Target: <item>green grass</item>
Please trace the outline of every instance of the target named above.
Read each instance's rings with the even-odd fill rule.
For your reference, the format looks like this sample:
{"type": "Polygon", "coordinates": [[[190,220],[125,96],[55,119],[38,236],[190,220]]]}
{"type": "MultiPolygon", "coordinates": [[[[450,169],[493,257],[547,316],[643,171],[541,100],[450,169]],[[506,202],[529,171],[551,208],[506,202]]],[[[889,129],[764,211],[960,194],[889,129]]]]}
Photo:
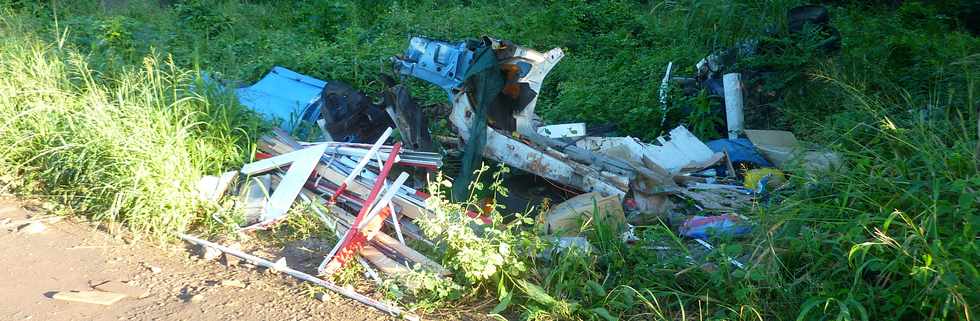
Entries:
{"type": "Polygon", "coordinates": [[[257,122],[227,97],[209,97],[190,89],[195,76],[162,55],[145,56],[141,63],[115,73],[103,73],[89,66],[90,57],[62,45],[65,37],[54,43],[40,39],[30,31],[33,27],[3,8],[4,16],[1,27],[0,60],[0,144],[6,147],[0,152],[0,168],[17,178],[4,182],[5,189],[13,189],[47,198],[94,219],[121,222],[143,235],[161,236],[185,229],[196,220],[204,205],[197,201],[194,188],[201,175],[217,173],[245,160],[247,148],[252,142],[257,122]]]}
{"type": "MultiPolygon", "coordinates": [[[[0,0],[0,145],[4,189],[47,198],[94,219],[122,221],[143,235],[162,236],[198,223],[207,229],[212,204],[198,204],[192,191],[198,177],[236,167],[245,161],[261,125],[229,97],[191,89],[197,70],[206,70],[233,84],[253,82],[276,64],[321,78],[347,81],[369,93],[379,89],[374,75],[389,70],[387,57],[403,52],[412,34],[455,40],[486,34],[541,50],[562,47],[567,55],[545,81],[537,111],[550,122],[615,123],[620,134],[650,139],[662,133],[656,89],[668,61],[674,61],[676,75],[692,74],[694,63],[707,54],[742,39],[764,36],[765,27],[785,25],[785,10],[803,1],[547,1],[530,4],[510,1],[439,2],[327,1],[178,1],[167,7],[152,1],[100,1],[46,2],[0,0]]],[[[843,34],[843,50],[836,55],[815,54],[805,42],[783,43],[780,52],[743,62],[742,66],[772,65],[779,73],[767,83],[780,94],[763,106],[746,111],[752,127],[793,130],[801,139],[842,154],[845,168],[820,174],[791,170],[792,189],[780,193],[773,205],[745,214],[758,224],[750,238],[711,240],[719,249],[705,254],[689,247],[664,225],[640,226],[640,244],[624,245],[600,224],[586,234],[598,251],[593,255],[571,253],[543,261],[532,258],[541,241],[522,226],[496,224],[483,240],[456,228],[443,263],[457,271],[456,286],[433,281],[417,305],[422,309],[491,297],[510,303],[507,315],[524,319],[741,320],[975,320],[978,307],[977,234],[980,182],[977,160],[980,40],[962,31],[954,0],[929,4],[909,0],[896,7],[854,3],[831,7],[832,23],[843,34]],[[731,255],[748,264],[747,270],[734,270],[725,260],[731,255]],[[482,259],[459,260],[459,252],[482,259]],[[507,266],[489,259],[499,253],[507,266]],[[670,246],[673,251],[650,250],[655,246],[670,246]]],[[[704,139],[718,137],[709,101],[674,97],[665,128],[685,122],[704,139]]],[[[419,80],[406,81],[424,104],[445,103],[445,93],[419,80]]],[[[283,230],[304,235],[323,234],[305,217],[284,225],[283,230]]],[[[462,218],[448,216],[443,222],[459,222],[462,218]]]]}

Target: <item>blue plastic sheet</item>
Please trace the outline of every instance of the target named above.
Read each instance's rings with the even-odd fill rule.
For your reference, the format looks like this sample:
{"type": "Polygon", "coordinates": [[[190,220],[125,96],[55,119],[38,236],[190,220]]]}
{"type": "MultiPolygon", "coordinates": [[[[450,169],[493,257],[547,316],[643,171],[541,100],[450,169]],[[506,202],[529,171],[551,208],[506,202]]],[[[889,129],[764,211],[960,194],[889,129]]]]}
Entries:
{"type": "Polygon", "coordinates": [[[251,86],[235,89],[236,96],[241,104],[261,114],[269,121],[281,120],[280,128],[290,132],[299,124],[299,120],[314,122],[319,118],[319,110],[315,108],[310,108],[314,100],[318,98],[326,82],[322,80],[307,76],[282,67],[276,66],[260,80],[251,86]]]}
{"type": "MultiPolygon", "coordinates": [[[[751,141],[745,138],[740,138],[735,140],[725,139],[720,139],[711,141],[705,144],[713,151],[718,152],[727,151],[732,163],[737,163],[741,162],[750,163],[758,167],[773,167],[773,164],[764,158],[756,149],[754,145],[751,141]]],[[[727,169],[724,165],[717,168],[719,175],[724,176],[727,169]]]]}

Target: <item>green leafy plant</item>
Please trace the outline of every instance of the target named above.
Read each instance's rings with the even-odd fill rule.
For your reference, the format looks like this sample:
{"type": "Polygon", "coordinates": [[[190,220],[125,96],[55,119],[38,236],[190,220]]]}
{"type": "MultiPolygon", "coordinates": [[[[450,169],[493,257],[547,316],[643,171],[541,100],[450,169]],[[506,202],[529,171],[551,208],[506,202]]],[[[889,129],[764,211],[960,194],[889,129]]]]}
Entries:
{"type": "Polygon", "coordinates": [[[434,184],[433,193],[427,201],[427,207],[433,211],[433,216],[427,220],[419,220],[419,226],[429,239],[440,240],[439,247],[444,253],[444,263],[447,267],[460,272],[458,281],[473,293],[483,290],[495,291],[494,286],[500,283],[511,284],[529,272],[529,263],[526,259],[537,251],[540,245],[533,234],[525,228],[534,222],[527,216],[519,214],[510,223],[505,223],[502,216],[498,210],[500,205],[491,200],[489,204],[483,204],[484,198],[475,197],[485,189],[494,194],[507,192],[501,185],[500,176],[507,170],[501,169],[494,173],[494,182],[488,185],[481,184],[480,177],[490,168],[485,166],[478,171],[477,178],[473,182],[474,193],[468,202],[460,203],[448,202],[442,193],[440,185],[449,184],[440,174],[434,184]],[[467,213],[476,213],[490,218],[491,224],[483,225],[478,219],[472,217],[467,213]]]}

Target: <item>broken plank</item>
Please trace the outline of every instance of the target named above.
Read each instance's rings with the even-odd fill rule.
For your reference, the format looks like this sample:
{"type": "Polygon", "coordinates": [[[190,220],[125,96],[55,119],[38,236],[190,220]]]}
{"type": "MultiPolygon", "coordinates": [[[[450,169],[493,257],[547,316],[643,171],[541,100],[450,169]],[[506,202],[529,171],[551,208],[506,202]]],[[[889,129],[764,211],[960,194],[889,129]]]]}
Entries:
{"type": "Polygon", "coordinates": [[[106,281],[98,284],[92,285],[92,288],[98,291],[109,293],[116,293],[139,299],[145,298],[151,294],[148,290],[130,285],[128,283],[117,281],[106,281]]]}
{"type": "Polygon", "coordinates": [[[381,271],[387,274],[396,275],[394,274],[408,273],[411,271],[409,268],[393,260],[371,245],[366,245],[360,250],[359,254],[370,262],[381,271]]]}
{"type": "Polygon", "coordinates": [[[443,276],[451,274],[449,271],[439,264],[413,249],[399,242],[388,235],[383,233],[377,233],[373,241],[381,244],[385,247],[389,248],[407,259],[420,265],[424,268],[443,276]]]}
{"type": "Polygon", "coordinates": [[[125,294],[109,292],[93,291],[71,291],[69,292],[58,292],[53,295],[52,298],[58,300],[104,305],[111,305],[126,297],[125,294]]]}
{"type": "Polygon", "coordinates": [[[727,211],[731,211],[745,207],[751,206],[753,200],[752,196],[742,194],[737,191],[728,189],[696,190],[694,189],[681,189],[680,195],[693,200],[700,205],[706,210],[727,211]]]}

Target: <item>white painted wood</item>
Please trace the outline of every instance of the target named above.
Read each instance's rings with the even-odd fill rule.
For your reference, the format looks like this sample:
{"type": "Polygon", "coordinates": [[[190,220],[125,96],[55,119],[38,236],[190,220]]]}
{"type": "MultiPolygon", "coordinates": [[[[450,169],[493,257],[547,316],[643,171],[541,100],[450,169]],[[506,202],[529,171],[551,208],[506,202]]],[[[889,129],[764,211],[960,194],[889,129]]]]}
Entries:
{"type": "Polygon", "coordinates": [[[391,135],[393,130],[389,126],[381,136],[369,150],[366,155],[364,155],[353,169],[353,170],[345,179],[342,184],[342,186],[348,185],[352,182],[354,178],[358,176],[363,169],[372,158],[373,154],[377,152],[387,139],[391,135]]]}
{"type": "Polygon", "coordinates": [[[244,229],[250,229],[263,228],[273,222],[282,218],[287,212],[315,168],[328,145],[320,144],[311,147],[248,164],[242,167],[241,172],[248,174],[258,173],[287,165],[291,166],[268,199],[265,208],[260,217],[260,222],[244,229]]]}
{"type": "Polygon", "coordinates": [[[604,153],[612,149],[621,147],[627,150],[629,154],[629,161],[642,163],[642,158],[645,157],[657,165],[671,173],[677,174],[686,166],[700,164],[711,160],[715,153],[683,126],[679,126],[670,131],[669,136],[662,136],[657,139],[659,145],[642,142],[632,137],[587,137],[575,143],[580,147],[595,152],[604,153]]]}
{"type": "Polygon", "coordinates": [[[357,229],[361,229],[369,222],[384,208],[388,206],[395,195],[400,186],[402,186],[409,176],[409,174],[402,172],[390,187],[389,185],[385,190],[383,197],[372,206],[370,211],[360,223],[357,229]]]}

